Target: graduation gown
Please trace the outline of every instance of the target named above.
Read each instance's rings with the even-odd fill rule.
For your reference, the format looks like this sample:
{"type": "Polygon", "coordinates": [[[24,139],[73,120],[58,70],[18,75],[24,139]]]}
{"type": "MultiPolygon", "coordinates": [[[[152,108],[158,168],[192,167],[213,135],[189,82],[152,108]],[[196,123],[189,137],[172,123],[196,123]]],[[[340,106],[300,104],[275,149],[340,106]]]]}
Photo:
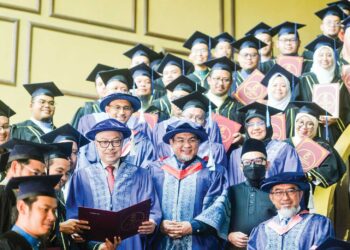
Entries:
{"type": "MultiPolygon", "coordinates": [[[[346,170],[345,164],[339,154],[331,145],[321,138],[317,137],[313,139],[313,140],[326,149],[330,152],[330,153],[322,163],[319,167],[309,170],[306,174],[308,175],[309,179],[312,183],[320,186],[326,188],[340,180],[344,174],[346,170]]],[[[295,147],[291,139],[287,139],[286,142],[292,146],[295,147]]]]}
{"type": "Polygon", "coordinates": [[[209,85],[207,79],[208,76],[210,72],[209,69],[207,69],[203,71],[197,71],[197,70],[187,75],[187,77],[191,80],[195,82],[206,89],[209,89],[209,85]]]}
{"type": "Polygon", "coordinates": [[[167,91],[166,92],[165,86],[162,80],[162,78],[157,78],[153,83],[153,90],[154,88],[153,96],[154,100],[155,100],[165,95],[166,95],[167,91]]]}
{"type": "MultiPolygon", "coordinates": [[[[267,159],[270,163],[270,166],[266,172],[266,178],[270,177],[283,172],[303,172],[302,166],[296,151],[292,146],[287,143],[276,140],[270,140],[266,146],[267,155],[267,159]]],[[[242,146],[232,151],[230,156],[228,165],[227,174],[228,181],[230,186],[238,184],[244,182],[246,179],[240,165],[241,165],[241,156],[242,146]]]]}
{"type": "MultiPolygon", "coordinates": [[[[226,181],[224,175],[224,170],[221,166],[217,166],[209,168],[201,158],[197,157],[193,160],[183,165],[177,161],[175,156],[166,159],[153,162],[148,167],[155,185],[162,206],[163,220],[190,221],[200,214],[204,210],[211,205],[226,187],[226,181]]],[[[217,236],[213,235],[188,235],[176,240],[174,240],[169,237],[159,233],[155,245],[155,249],[219,249],[219,240],[217,236]]]]}
{"type": "Polygon", "coordinates": [[[171,110],[171,104],[169,99],[167,95],[163,95],[163,96],[157,99],[152,101],[151,105],[149,108],[149,113],[154,113],[158,115],[158,122],[169,119],[170,118],[171,110]]]}
{"type": "Polygon", "coordinates": [[[14,231],[8,231],[0,236],[0,249],[3,250],[33,250],[32,246],[29,243],[25,238],[16,232],[14,231]]]}
{"type": "Polygon", "coordinates": [[[313,246],[319,246],[327,237],[334,237],[334,230],[331,221],[327,218],[321,215],[305,213],[299,213],[299,214],[290,219],[286,229],[280,226],[280,220],[278,215],[262,223],[251,232],[248,243],[248,250],[286,250],[309,249],[313,246]]]}
{"type": "MultiPolygon", "coordinates": [[[[341,134],[345,129],[350,122],[350,96],[344,84],[341,80],[339,76],[336,76],[332,82],[340,82],[339,111],[339,117],[336,123],[332,125],[328,126],[329,134],[329,140],[330,144],[334,146],[341,134]]],[[[320,83],[319,82],[315,74],[311,72],[302,75],[300,82],[296,88],[295,95],[295,99],[298,101],[307,101],[311,102],[312,100],[313,86],[320,83]]],[[[323,125],[319,125],[319,136],[325,139],[326,137],[326,127],[323,125]]]]}
{"type": "Polygon", "coordinates": [[[244,114],[238,111],[239,108],[244,106],[242,104],[236,101],[232,98],[228,96],[225,100],[221,106],[214,110],[214,112],[223,116],[229,119],[237,122],[241,124],[242,124],[241,134],[242,133],[244,132],[244,114]]]}
{"type": "Polygon", "coordinates": [[[18,212],[17,213],[16,202],[16,198],[15,193],[11,190],[7,190],[5,189],[6,185],[0,185],[0,234],[2,234],[10,230],[14,224],[17,218],[18,212]]]}
{"type": "MultiPolygon", "coordinates": [[[[42,139],[40,137],[45,134],[43,130],[32,121],[30,120],[26,120],[26,121],[12,125],[11,130],[10,136],[11,140],[12,138],[30,141],[33,142],[42,143],[42,139]]],[[[52,129],[55,129],[55,126],[52,126],[52,129]]]]}
{"type": "MultiPolygon", "coordinates": [[[[259,70],[265,74],[276,64],[276,58],[275,58],[264,62],[259,65],[259,70]]],[[[302,73],[309,72],[311,68],[312,64],[312,58],[311,60],[302,56],[304,59],[302,69],[302,73]]]]}
{"type": "MultiPolygon", "coordinates": [[[[153,219],[159,226],[161,219],[161,209],[157,194],[153,184],[152,179],[147,170],[125,162],[121,162],[117,170],[117,175],[115,179],[113,191],[111,195],[108,186],[106,171],[100,163],[94,164],[86,168],[82,168],[78,170],[73,174],[69,192],[66,203],[66,208],[67,218],[78,218],[78,206],[114,211],[118,211],[136,204],[147,199],[151,199],[151,204],[150,219],[153,219]]],[[[122,241],[117,250],[142,249],[146,249],[146,240],[147,236],[138,234],[122,241]]]]}
{"type": "Polygon", "coordinates": [[[100,105],[99,101],[92,101],[88,102],[85,102],[84,106],[83,107],[79,107],[75,114],[74,114],[73,118],[71,122],[71,124],[76,130],[78,127],[78,125],[81,118],[86,115],[94,113],[98,113],[103,112],[100,110],[99,103],[100,105]]]}

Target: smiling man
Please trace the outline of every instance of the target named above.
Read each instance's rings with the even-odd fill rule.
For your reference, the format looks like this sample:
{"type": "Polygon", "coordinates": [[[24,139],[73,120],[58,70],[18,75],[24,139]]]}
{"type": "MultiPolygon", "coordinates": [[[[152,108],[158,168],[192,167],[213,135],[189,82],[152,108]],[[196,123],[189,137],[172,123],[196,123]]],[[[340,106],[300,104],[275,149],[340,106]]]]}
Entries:
{"type": "Polygon", "coordinates": [[[2,101],[0,99],[0,144],[2,144],[8,141],[10,136],[10,117],[11,117],[16,114],[11,108],[2,101]]]}

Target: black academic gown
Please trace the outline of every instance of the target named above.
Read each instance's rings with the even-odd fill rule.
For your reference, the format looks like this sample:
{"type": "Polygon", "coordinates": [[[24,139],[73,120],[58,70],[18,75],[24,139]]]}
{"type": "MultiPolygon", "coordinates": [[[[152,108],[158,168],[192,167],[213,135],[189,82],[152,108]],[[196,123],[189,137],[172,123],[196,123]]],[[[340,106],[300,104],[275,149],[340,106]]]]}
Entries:
{"type": "Polygon", "coordinates": [[[76,130],[78,127],[79,122],[82,116],[94,113],[99,113],[101,112],[98,101],[91,101],[89,102],[85,102],[85,106],[81,107],[78,109],[73,117],[71,124],[76,130]]]}
{"type": "MultiPolygon", "coordinates": [[[[30,120],[26,120],[26,121],[12,125],[11,130],[10,138],[13,139],[13,138],[18,139],[25,140],[33,142],[42,143],[42,141],[41,136],[45,134],[43,130],[32,121],[30,120]]],[[[55,129],[55,126],[52,126],[52,129],[55,129]]]]}
{"type": "MultiPolygon", "coordinates": [[[[269,198],[269,194],[260,190],[260,189],[252,186],[246,181],[228,188],[228,195],[231,205],[231,215],[229,233],[234,232],[242,232],[249,235],[253,228],[259,225],[260,223],[269,219],[276,215],[276,210],[269,198]]],[[[237,249],[232,244],[228,243],[226,249],[237,249]]]]}
{"type": "Polygon", "coordinates": [[[145,112],[150,113],[158,114],[158,122],[160,122],[166,120],[170,118],[171,110],[171,106],[170,99],[169,101],[167,94],[156,100],[153,100],[150,106],[147,110],[147,111],[145,112]]]}
{"type": "Polygon", "coordinates": [[[8,231],[0,236],[0,249],[3,250],[33,250],[33,249],[26,239],[22,236],[16,232],[12,231],[8,231]]]}
{"type": "MultiPolygon", "coordinates": [[[[232,98],[231,97],[227,97],[222,105],[218,108],[213,111],[229,119],[237,122],[243,125],[241,126],[243,127],[244,125],[244,114],[238,111],[239,108],[243,106],[242,104],[236,101],[232,98]]],[[[244,130],[241,131],[244,132],[244,130]]]]}
{"type": "Polygon", "coordinates": [[[166,92],[165,86],[162,80],[162,78],[160,78],[156,79],[153,83],[153,99],[155,100],[162,97],[162,96],[166,95],[167,91],[166,92]]]}
{"type": "Polygon", "coordinates": [[[10,230],[14,224],[17,218],[16,200],[16,196],[12,190],[6,190],[4,185],[0,185],[0,235],[10,230]]]}
{"type": "Polygon", "coordinates": [[[207,68],[204,72],[204,76],[203,78],[195,71],[188,75],[187,76],[189,79],[195,82],[206,89],[209,89],[209,85],[207,79],[208,76],[210,72],[207,68]]]}

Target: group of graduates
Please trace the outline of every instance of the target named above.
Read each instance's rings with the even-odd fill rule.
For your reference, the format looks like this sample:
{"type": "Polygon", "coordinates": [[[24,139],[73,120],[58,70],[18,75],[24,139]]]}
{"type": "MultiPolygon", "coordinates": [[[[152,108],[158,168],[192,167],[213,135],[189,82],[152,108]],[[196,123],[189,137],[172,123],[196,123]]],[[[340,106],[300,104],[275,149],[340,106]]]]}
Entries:
{"type": "Polygon", "coordinates": [[[327,245],[338,245],[348,249],[347,243],[335,240],[332,222],[326,217],[313,213],[313,192],[316,186],[326,188],[340,180],[346,171],[345,163],[333,147],[350,121],[350,97],[343,73],[350,60],[350,2],[338,1],[315,13],[321,20],[321,34],[306,46],[306,50],[299,56],[300,38],[297,30],[306,25],[287,21],[274,27],[260,23],[247,32],[241,39],[236,40],[226,32],[215,37],[196,31],[183,45],[189,51],[189,61],[171,54],[157,53],[140,43],[123,54],[131,59],[130,68],[118,68],[98,63],[85,80],[95,83],[98,100],[87,102],[77,110],[71,122],[57,128],[53,123],[56,98],[63,95],[54,82],[34,83],[23,85],[31,96],[30,106],[31,118],[22,122],[10,125],[10,118],[16,113],[0,100],[0,249],[225,249],[326,249],[327,245]],[[136,235],[122,240],[119,235],[101,242],[86,240],[84,232],[90,230],[89,221],[79,219],[79,206],[114,211],[123,209],[149,199],[151,200],[149,220],[142,222],[136,235]],[[339,117],[334,117],[313,101],[314,85],[339,84],[339,117]],[[267,97],[243,104],[235,95],[241,85],[258,70],[264,75],[261,83],[267,87],[267,97]],[[304,169],[296,148],[308,137],[329,153],[316,168],[304,169]],[[284,114],[286,119],[286,140],[273,139],[271,115],[284,114]],[[283,56],[303,58],[302,74],[298,77],[276,62],[283,56]],[[219,118],[228,118],[237,127],[227,139],[219,118]],[[273,41],[275,36],[278,52],[274,58],[273,41]]]}

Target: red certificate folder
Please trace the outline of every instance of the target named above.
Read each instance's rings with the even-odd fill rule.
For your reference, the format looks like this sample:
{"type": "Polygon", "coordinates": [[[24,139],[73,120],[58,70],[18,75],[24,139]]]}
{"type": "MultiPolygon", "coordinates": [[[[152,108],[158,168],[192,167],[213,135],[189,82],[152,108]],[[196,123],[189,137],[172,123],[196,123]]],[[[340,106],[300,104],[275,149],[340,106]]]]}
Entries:
{"type": "Polygon", "coordinates": [[[142,222],[149,220],[150,209],[152,200],[148,199],[137,204],[121,210],[117,212],[113,211],[104,210],[81,207],[78,208],[79,216],[78,216],[80,220],[85,220],[89,221],[89,225],[91,229],[84,231],[83,237],[89,241],[99,241],[104,242],[106,238],[107,238],[113,242],[113,236],[119,236],[123,239],[130,237],[137,234],[138,229],[142,222]]]}
{"type": "Polygon", "coordinates": [[[272,139],[281,140],[285,140],[286,138],[286,118],[285,114],[277,114],[272,116],[271,117],[271,123],[273,130],[273,132],[272,139]]]}
{"type": "MultiPolygon", "coordinates": [[[[158,116],[157,114],[145,113],[144,112],[144,116],[145,120],[150,127],[152,129],[153,129],[155,125],[158,121],[158,116]]],[[[140,112],[136,112],[132,115],[138,118],[140,117],[140,112]]]]}
{"type": "Polygon", "coordinates": [[[303,57],[295,56],[279,56],[276,61],[277,63],[278,64],[293,74],[298,77],[302,74],[303,60],[304,60],[303,57]]]}
{"type": "Polygon", "coordinates": [[[264,77],[264,74],[260,72],[260,71],[256,69],[251,74],[237,89],[236,93],[232,94],[234,95],[232,96],[244,105],[247,105],[258,100],[261,100],[265,98],[267,94],[267,89],[261,82],[264,77]]]}
{"type": "Polygon", "coordinates": [[[304,172],[306,172],[312,169],[320,166],[325,159],[330,153],[330,152],[311,139],[309,138],[305,138],[300,142],[296,148],[296,150],[298,154],[301,161],[304,172]]]}
{"type": "Polygon", "coordinates": [[[350,93],[350,65],[343,65],[342,68],[342,79],[349,93],[350,93]]]}
{"type": "Polygon", "coordinates": [[[234,133],[239,132],[239,131],[241,128],[241,124],[240,124],[225,117],[218,114],[213,114],[213,120],[217,122],[220,129],[220,133],[222,138],[222,142],[226,151],[227,151],[232,143],[234,133]]]}
{"type": "Polygon", "coordinates": [[[339,83],[331,83],[329,84],[315,84],[313,88],[313,102],[317,103],[318,105],[324,109],[331,115],[336,118],[339,118],[339,101],[340,87],[339,83]]]}

